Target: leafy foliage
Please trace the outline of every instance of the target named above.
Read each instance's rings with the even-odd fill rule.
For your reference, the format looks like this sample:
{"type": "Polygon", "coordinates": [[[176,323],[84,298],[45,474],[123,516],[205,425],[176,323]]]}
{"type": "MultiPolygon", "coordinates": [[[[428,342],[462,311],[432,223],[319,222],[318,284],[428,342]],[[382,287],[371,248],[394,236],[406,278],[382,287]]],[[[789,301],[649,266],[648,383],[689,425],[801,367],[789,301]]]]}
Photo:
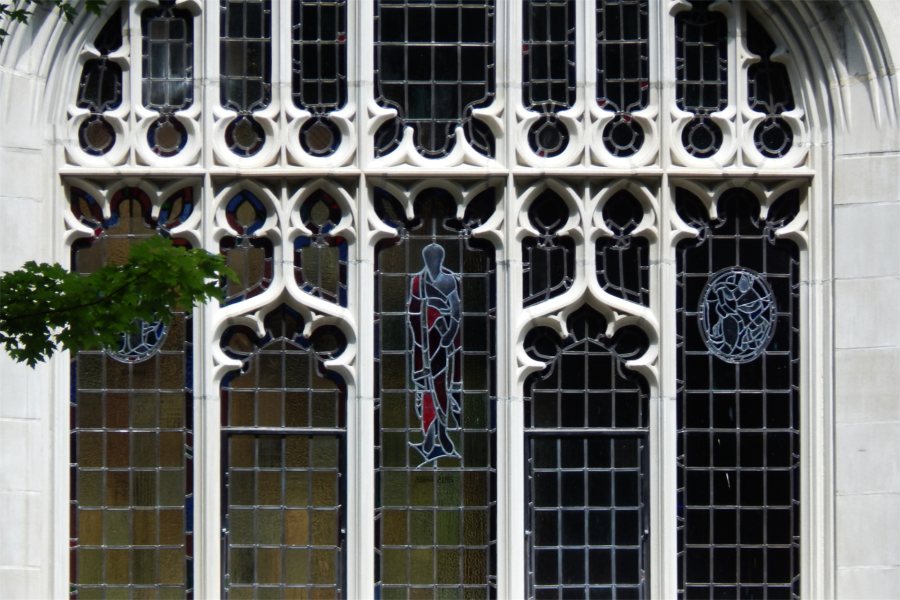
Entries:
{"type": "Polygon", "coordinates": [[[126,264],[105,266],[86,276],[69,272],[57,264],[28,262],[22,268],[0,276],[0,343],[12,358],[32,366],[47,359],[60,347],[72,351],[105,347],[116,347],[122,334],[134,328],[138,322],[169,321],[174,310],[185,309],[222,295],[218,280],[236,275],[225,266],[224,258],[199,249],[186,249],[172,245],[171,241],[161,237],[154,237],[133,246],[126,264]]]}
{"type": "MultiPolygon", "coordinates": [[[[67,22],[72,23],[77,15],[79,10],[75,6],[78,0],[21,0],[13,3],[0,2],[0,25],[11,22],[27,23],[28,19],[32,14],[28,9],[36,5],[52,5],[59,10],[67,22]]],[[[84,0],[83,10],[93,14],[99,14],[108,0],[84,0]]],[[[0,47],[9,34],[6,28],[0,26],[0,47]]]]}

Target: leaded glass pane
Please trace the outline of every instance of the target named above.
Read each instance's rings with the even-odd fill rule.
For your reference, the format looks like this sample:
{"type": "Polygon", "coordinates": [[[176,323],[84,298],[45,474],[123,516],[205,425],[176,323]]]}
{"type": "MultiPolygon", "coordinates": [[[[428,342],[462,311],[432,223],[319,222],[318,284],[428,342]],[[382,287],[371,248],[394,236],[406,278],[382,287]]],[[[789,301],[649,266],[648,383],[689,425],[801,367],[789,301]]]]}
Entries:
{"type": "Polygon", "coordinates": [[[575,102],[576,94],[575,75],[575,0],[523,0],[523,104],[530,110],[544,115],[529,130],[528,137],[531,148],[540,156],[556,156],[564,150],[568,142],[568,130],[554,115],[558,112],[570,108],[575,102]]]}
{"type": "Polygon", "coordinates": [[[256,154],[265,142],[265,133],[260,124],[252,117],[252,113],[268,106],[271,101],[272,53],[271,42],[271,0],[220,0],[220,102],[223,107],[237,112],[238,116],[226,127],[226,142],[232,151],[241,156],[250,156],[256,154]]]}
{"type": "Polygon", "coordinates": [[[327,117],[328,113],[342,108],[347,103],[347,5],[345,0],[292,0],[292,98],[296,106],[312,113],[313,117],[306,122],[301,130],[300,141],[305,151],[316,156],[331,155],[340,144],[342,136],[335,124],[327,117]]]}
{"type": "Polygon", "coordinates": [[[568,222],[569,210],[564,201],[554,191],[546,190],[534,199],[528,211],[529,221],[532,227],[538,231],[539,236],[527,236],[522,241],[522,254],[523,300],[526,307],[562,294],[573,285],[575,273],[575,241],[567,236],[561,236],[556,233],[568,222]]]}
{"type": "Polygon", "coordinates": [[[598,105],[605,110],[615,111],[616,117],[603,129],[603,140],[607,150],[615,156],[632,156],[642,147],[645,132],[630,114],[649,106],[649,21],[647,0],[597,0],[596,7],[597,55],[597,82],[596,97],[598,105]]]}
{"type": "Polygon", "coordinates": [[[738,190],[724,196],[718,203],[718,219],[711,221],[700,200],[683,190],[677,190],[676,207],[683,220],[700,231],[698,238],[680,241],[677,253],[677,324],[678,532],[679,594],[683,597],[799,597],[800,483],[799,307],[800,303],[799,252],[795,242],[776,237],[775,231],[791,221],[799,209],[799,193],[787,192],[770,207],[766,219],[760,217],[760,204],[751,194],[738,190]]]}
{"type": "Polygon", "coordinates": [[[300,215],[305,228],[310,231],[310,235],[300,235],[294,242],[294,262],[296,282],[304,291],[323,299],[346,306],[347,302],[347,288],[348,244],[344,237],[329,234],[341,222],[342,214],[340,207],[331,195],[321,190],[314,193],[302,203],[300,210],[300,215]]]}
{"type": "Polygon", "coordinates": [[[149,126],[148,141],[153,151],[162,156],[173,156],[187,144],[187,131],[173,114],[190,106],[193,101],[193,17],[188,11],[173,8],[175,2],[163,2],[159,8],[145,10],[141,17],[143,63],[142,74],[143,106],[161,112],[161,117],[149,126]]]}
{"type": "Polygon", "coordinates": [[[526,458],[528,479],[526,489],[527,590],[531,598],[609,597],[614,598],[646,596],[649,567],[648,452],[647,448],[649,387],[643,378],[625,369],[624,362],[645,352],[649,341],[639,329],[629,326],[608,339],[603,318],[590,308],[581,308],[569,318],[569,337],[561,341],[553,331],[540,328],[531,332],[524,343],[529,354],[548,366],[528,378],[525,385],[526,458]]]}
{"type": "Polygon", "coordinates": [[[644,213],[640,204],[629,192],[623,191],[615,194],[603,204],[602,213],[605,226],[613,233],[610,237],[599,237],[595,245],[598,282],[605,291],[619,297],[645,306],[649,306],[649,240],[632,234],[643,219],[644,213]]]}
{"type": "Polygon", "coordinates": [[[766,119],[756,127],[753,133],[755,146],[765,157],[776,158],[784,156],[791,148],[793,141],[793,132],[780,113],[795,109],[794,100],[787,69],[783,64],[773,61],[772,56],[776,49],[775,44],[760,23],[748,14],[747,18],[747,41],[749,50],[759,57],[759,61],[751,65],[748,70],[748,101],[752,110],[766,114],[766,119]]]}
{"type": "MultiPolygon", "coordinates": [[[[141,333],[147,326],[123,335],[122,347],[78,352],[72,362],[71,435],[71,589],[80,597],[134,595],[163,595],[190,596],[192,585],[193,506],[192,445],[192,326],[190,313],[178,312],[164,328],[166,333],[151,344],[141,333]]],[[[76,272],[87,274],[107,264],[123,264],[133,243],[164,232],[164,225],[150,218],[151,202],[141,190],[126,188],[111,198],[111,218],[103,220],[98,201],[81,190],[73,189],[70,201],[74,216],[96,229],[96,237],[73,244],[72,265],[76,272]]],[[[163,204],[167,206],[190,206],[191,190],[182,190],[163,204]]],[[[154,332],[163,324],[150,324],[154,332]]]]}
{"type": "Polygon", "coordinates": [[[234,195],[226,205],[225,216],[230,227],[235,230],[237,236],[224,236],[220,242],[220,250],[226,259],[226,263],[238,276],[237,280],[229,279],[222,283],[225,290],[225,303],[228,304],[256,296],[269,288],[273,278],[273,243],[267,238],[254,235],[265,223],[268,214],[265,206],[255,195],[248,191],[242,191],[234,195]]]}
{"type": "Polygon", "coordinates": [[[109,151],[115,143],[116,137],[114,129],[104,117],[102,113],[116,108],[122,103],[122,71],[121,66],[108,57],[122,46],[122,14],[120,10],[112,15],[94,40],[94,46],[100,54],[99,58],[89,59],[84,63],[78,89],[77,107],[90,110],[91,116],[79,127],[79,140],[81,148],[87,153],[99,156],[109,151]]]}
{"type": "Polygon", "coordinates": [[[238,325],[224,332],[222,346],[228,355],[242,360],[243,367],[226,375],[222,384],[224,552],[224,594],[228,597],[341,596],[344,588],[345,484],[342,477],[345,461],[346,386],[340,377],[325,370],[323,362],[341,353],[347,344],[340,332],[327,326],[316,331],[310,339],[302,336],[303,318],[285,306],[268,314],[265,320],[265,336],[261,339],[250,329],[238,325]]]}
{"type": "Polygon", "coordinates": [[[470,202],[463,220],[454,219],[456,203],[445,191],[431,189],[421,192],[414,206],[416,218],[407,222],[396,201],[382,190],[376,190],[375,209],[381,220],[397,229],[397,237],[382,241],[376,248],[375,302],[376,490],[376,593],[382,597],[419,596],[486,597],[495,594],[496,578],[495,350],[496,342],[495,251],[491,243],[472,237],[471,228],[486,220],[495,208],[494,191],[489,190],[470,202]]]}
{"type": "Polygon", "coordinates": [[[694,156],[701,158],[712,156],[721,146],[723,138],[721,128],[708,116],[712,113],[725,109],[728,103],[728,24],[725,15],[711,10],[712,0],[693,0],[691,9],[677,14],[675,18],[676,42],[676,102],[679,109],[696,115],[685,127],[682,134],[682,143],[687,151],[694,156]]]}
{"type": "Polygon", "coordinates": [[[375,4],[375,96],[379,105],[397,110],[397,117],[382,125],[375,134],[375,156],[383,156],[394,150],[402,139],[404,127],[413,127],[415,148],[426,157],[446,156],[456,144],[456,128],[461,126],[470,145],[485,155],[493,156],[495,140],[488,127],[471,116],[473,109],[488,106],[493,100],[495,92],[494,0],[466,0],[450,3],[434,0],[377,0],[375,4]]]}

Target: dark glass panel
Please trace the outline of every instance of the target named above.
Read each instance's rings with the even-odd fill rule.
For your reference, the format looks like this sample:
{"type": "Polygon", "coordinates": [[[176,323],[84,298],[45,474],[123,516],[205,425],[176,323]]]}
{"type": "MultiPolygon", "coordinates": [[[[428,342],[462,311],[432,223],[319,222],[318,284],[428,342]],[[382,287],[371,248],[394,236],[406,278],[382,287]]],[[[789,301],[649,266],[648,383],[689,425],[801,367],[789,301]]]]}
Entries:
{"type": "Polygon", "coordinates": [[[700,158],[712,156],[722,146],[722,130],[709,118],[710,114],[724,109],[728,103],[728,63],[727,46],[728,26],[725,14],[710,11],[712,0],[693,0],[691,10],[678,13],[675,18],[676,38],[676,101],[678,108],[696,115],[683,129],[682,142],[689,153],[700,158]]]}
{"type": "Polygon", "coordinates": [[[560,341],[550,329],[536,328],[526,337],[525,348],[532,357],[548,363],[544,369],[525,380],[526,455],[528,478],[526,493],[528,592],[530,597],[584,597],[602,594],[618,597],[646,595],[649,554],[649,529],[647,463],[647,441],[649,386],[643,378],[624,369],[624,362],[645,352],[649,342],[643,332],[633,327],[625,328],[610,339],[604,335],[606,323],[600,314],[584,306],[568,317],[569,337],[560,341]],[[615,428],[604,431],[590,431],[594,427],[615,428]]]}
{"type": "Polygon", "coordinates": [[[488,127],[473,118],[472,110],[491,104],[495,92],[494,1],[490,0],[469,1],[456,4],[448,4],[438,0],[410,3],[393,0],[375,1],[375,95],[379,105],[397,110],[397,117],[383,124],[375,134],[375,156],[387,155],[399,145],[405,126],[413,127],[415,147],[423,156],[436,158],[447,155],[456,144],[456,128],[461,126],[470,144],[482,154],[493,157],[495,140],[488,127]]]}
{"type": "Polygon", "coordinates": [[[122,71],[121,66],[108,57],[122,46],[122,13],[119,9],[108,20],[95,39],[94,46],[100,54],[99,58],[89,59],[84,63],[78,89],[77,107],[90,110],[91,114],[80,126],[78,134],[80,146],[86,153],[98,156],[105,154],[112,148],[116,140],[116,133],[111,124],[104,118],[102,113],[116,108],[122,103],[122,71]]]}
{"type": "Polygon", "coordinates": [[[679,516],[679,596],[685,597],[712,592],[734,598],[739,590],[756,590],[767,598],[799,587],[799,564],[793,551],[799,549],[799,536],[795,534],[799,518],[799,348],[792,334],[787,336],[783,348],[774,348],[779,328],[794,332],[799,325],[799,249],[791,242],[776,238],[774,231],[788,223],[799,211],[800,200],[797,191],[788,192],[774,203],[766,220],[761,219],[757,198],[739,189],[728,193],[718,203],[719,218],[711,222],[695,197],[680,189],[676,193],[676,207],[681,217],[700,230],[699,237],[680,242],[677,251],[678,415],[679,516]],[[727,256],[731,265],[723,265],[720,256],[727,256]],[[750,262],[763,270],[749,269],[750,262]],[[714,301],[715,311],[706,309],[714,301]],[[774,381],[769,374],[780,373],[774,381]]]}
{"type": "Polygon", "coordinates": [[[414,220],[406,220],[399,203],[382,190],[375,189],[375,213],[398,230],[398,235],[380,242],[376,249],[375,297],[376,495],[376,586],[382,597],[447,594],[451,596],[486,597],[495,595],[495,486],[495,354],[496,282],[495,251],[491,243],[472,237],[471,229],[488,220],[497,205],[493,188],[468,203],[463,220],[456,220],[456,203],[448,193],[435,189],[422,190],[414,204],[414,220]],[[390,525],[400,520],[406,524],[401,532],[390,525]],[[458,565],[447,571],[441,565],[458,565]]]}
{"type": "Polygon", "coordinates": [[[616,156],[629,156],[634,154],[642,147],[645,132],[631,117],[631,113],[646,108],[649,102],[649,43],[648,0],[596,0],[597,59],[597,78],[596,101],[601,108],[616,112],[617,116],[603,130],[603,139],[607,150],[616,156]]]}
{"type": "MultiPolygon", "coordinates": [[[[192,327],[190,314],[178,312],[168,324],[150,324],[154,334],[163,329],[163,339],[151,344],[137,333],[123,334],[122,348],[79,352],[72,361],[71,541],[73,593],[86,597],[97,595],[111,597],[132,592],[151,595],[190,596],[192,584],[192,427],[192,327]]],[[[96,236],[73,244],[72,269],[85,275],[107,264],[122,264],[132,244],[159,234],[168,236],[166,225],[191,215],[193,190],[181,190],[165,201],[158,220],[151,219],[151,201],[142,191],[126,187],[110,200],[111,217],[105,220],[95,199],[77,188],[72,190],[71,207],[77,218],[95,228],[96,236]]]]}
{"type": "Polygon", "coordinates": [[[220,0],[220,85],[222,106],[245,115],[267,106],[271,100],[271,0],[220,0]]]}
{"type": "Polygon", "coordinates": [[[575,0],[523,0],[523,103],[528,110],[540,112],[544,116],[533,125],[528,134],[530,146],[539,156],[556,156],[566,148],[568,137],[567,129],[553,115],[572,106],[576,97],[575,74],[575,0]]]}
{"type": "Polygon", "coordinates": [[[649,306],[649,273],[650,269],[649,242],[646,238],[634,236],[632,232],[643,220],[643,210],[640,204],[630,193],[623,191],[617,193],[604,204],[602,211],[605,224],[612,232],[612,237],[599,237],[595,246],[598,282],[604,290],[616,296],[645,306],[649,306]]]}
{"type": "Polygon", "coordinates": [[[226,218],[229,224],[238,234],[237,236],[224,236],[220,242],[220,252],[226,257],[226,263],[238,276],[238,280],[227,280],[222,283],[225,288],[225,303],[229,304],[253,297],[268,289],[273,277],[273,243],[267,238],[253,235],[264,225],[267,215],[266,207],[255,195],[246,190],[235,195],[226,206],[226,218]]]}
{"type": "Polygon", "coordinates": [[[766,31],[758,21],[748,14],[747,19],[747,41],[750,52],[759,56],[759,61],[751,65],[748,70],[748,102],[752,110],[766,114],[766,119],[755,128],[754,141],[757,149],[766,157],[775,158],[783,156],[790,150],[793,142],[793,133],[790,127],[780,115],[786,111],[793,110],[795,106],[789,76],[785,66],[772,60],[775,44],[766,31]]]}
{"type": "Polygon", "coordinates": [[[575,245],[573,239],[555,234],[567,223],[569,217],[567,204],[554,191],[546,190],[531,203],[528,213],[530,223],[539,233],[538,237],[531,236],[525,237],[522,242],[523,266],[523,302],[526,307],[562,294],[574,284],[575,264],[575,245]]]}

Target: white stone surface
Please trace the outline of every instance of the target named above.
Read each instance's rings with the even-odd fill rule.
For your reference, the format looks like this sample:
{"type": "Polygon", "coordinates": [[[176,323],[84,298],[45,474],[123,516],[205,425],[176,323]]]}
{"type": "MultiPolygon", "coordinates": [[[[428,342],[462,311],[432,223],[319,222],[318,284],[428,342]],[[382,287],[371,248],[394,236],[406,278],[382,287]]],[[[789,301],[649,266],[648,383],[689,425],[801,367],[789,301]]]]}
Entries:
{"type": "Polygon", "coordinates": [[[864,494],[842,495],[838,494],[836,501],[837,515],[837,559],[839,567],[862,566],[881,566],[896,567],[900,565],[900,494],[864,494]]]}
{"type": "Polygon", "coordinates": [[[889,204],[859,204],[839,206],[835,208],[834,240],[835,254],[835,278],[856,277],[869,277],[900,276],[900,202],[889,204]]]}
{"type": "Polygon", "coordinates": [[[875,279],[848,279],[835,281],[835,347],[840,348],[887,347],[900,345],[900,278],[879,278],[875,279]]]}
{"type": "Polygon", "coordinates": [[[883,154],[844,156],[835,157],[834,166],[834,205],[862,203],[900,203],[900,153],[892,152],[883,154]]]}
{"type": "Polygon", "coordinates": [[[853,567],[851,568],[838,568],[837,598],[852,600],[896,600],[900,594],[900,567],[853,567]]]}
{"type": "Polygon", "coordinates": [[[844,349],[835,351],[835,418],[837,423],[874,423],[881,422],[892,423],[900,421],[900,388],[893,377],[900,372],[900,348],[885,348],[844,349]]]}
{"type": "Polygon", "coordinates": [[[900,421],[894,423],[889,422],[838,424],[836,428],[836,453],[839,458],[836,467],[836,493],[841,494],[880,493],[900,493],[900,421]]]}

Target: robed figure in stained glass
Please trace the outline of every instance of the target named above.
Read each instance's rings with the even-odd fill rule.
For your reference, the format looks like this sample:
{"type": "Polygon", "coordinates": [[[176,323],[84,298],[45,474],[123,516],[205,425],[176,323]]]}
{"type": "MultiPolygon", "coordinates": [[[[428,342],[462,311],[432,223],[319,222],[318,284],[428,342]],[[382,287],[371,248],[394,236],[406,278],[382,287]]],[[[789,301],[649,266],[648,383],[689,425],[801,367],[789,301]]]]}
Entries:
{"type": "Polygon", "coordinates": [[[424,268],[412,277],[408,301],[407,320],[413,343],[413,380],[416,414],[421,420],[424,439],[420,444],[410,443],[424,458],[423,464],[442,457],[459,457],[447,429],[457,428],[459,423],[461,386],[460,365],[460,324],[461,314],[458,276],[443,265],[445,253],[443,248],[436,244],[430,244],[422,250],[424,268]]]}

